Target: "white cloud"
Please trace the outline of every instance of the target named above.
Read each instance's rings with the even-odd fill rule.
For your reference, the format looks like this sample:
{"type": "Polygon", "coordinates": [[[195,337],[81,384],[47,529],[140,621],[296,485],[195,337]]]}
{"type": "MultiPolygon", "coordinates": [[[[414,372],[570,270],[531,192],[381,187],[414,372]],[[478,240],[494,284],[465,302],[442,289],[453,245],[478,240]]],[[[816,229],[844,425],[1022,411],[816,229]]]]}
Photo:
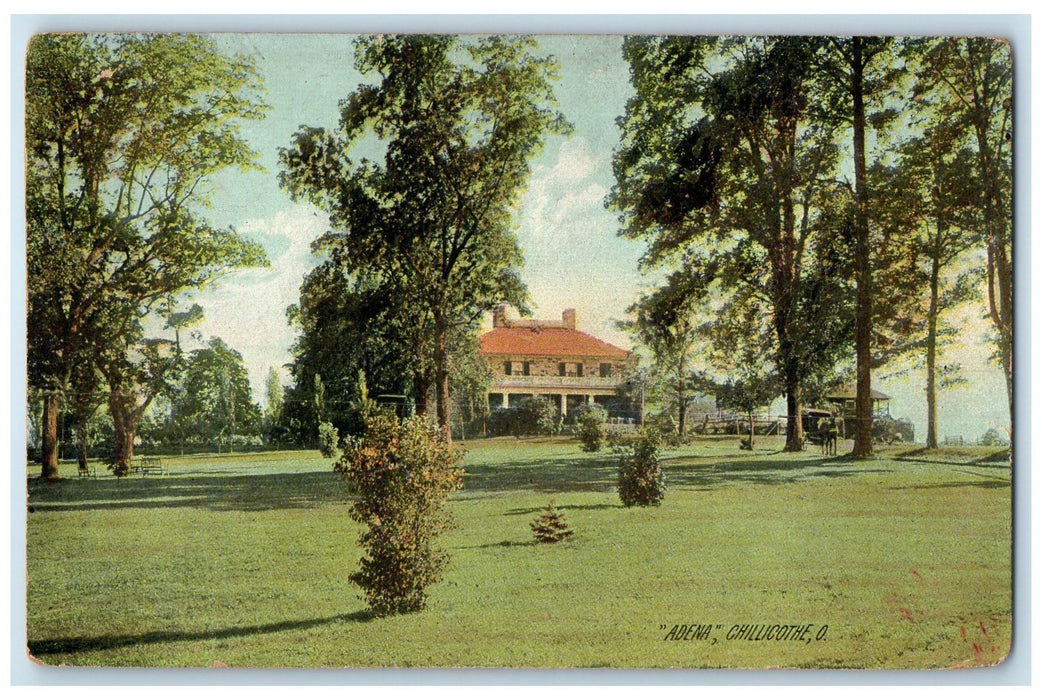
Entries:
{"type": "Polygon", "coordinates": [[[636,266],[643,246],[619,238],[616,234],[618,227],[615,215],[604,208],[604,201],[611,184],[611,153],[594,151],[583,137],[572,137],[562,143],[551,163],[533,168],[532,180],[519,209],[518,235],[525,254],[525,264],[522,275],[530,290],[535,318],[557,319],[564,308],[576,308],[580,329],[623,347],[629,347],[629,338],[615,329],[614,321],[624,316],[625,309],[635,296],[640,279],[636,266]]]}
{"type": "Polygon", "coordinates": [[[291,359],[290,348],[295,336],[285,316],[286,307],[298,302],[300,285],[304,276],[320,261],[309,249],[313,241],[328,229],[328,218],[309,205],[297,205],[265,220],[249,220],[239,227],[241,233],[262,244],[268,253],[271,265],[270,269],[236,271],[193,297],[205,309],[205,318],[197,328],[204,340],[217,336],[242,354],[248,369],[255,399],[264,403],[263,385],[270,366],[280,367],[291,359]]]}

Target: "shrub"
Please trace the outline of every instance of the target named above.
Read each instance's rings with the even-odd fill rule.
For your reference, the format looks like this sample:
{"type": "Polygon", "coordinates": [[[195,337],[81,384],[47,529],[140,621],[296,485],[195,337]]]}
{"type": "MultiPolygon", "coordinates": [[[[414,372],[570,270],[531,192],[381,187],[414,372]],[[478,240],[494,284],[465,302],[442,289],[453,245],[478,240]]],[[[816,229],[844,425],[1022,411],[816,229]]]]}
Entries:
{"type": "Polygon", "coordinates": [[[596,452],[600,450],[606,437],[605,426],[607,415],[605,410],[596,404],[586,404],[579,411],[576,420],[577,431],[581,444],[582,450],[586,452],[596,452]]]}
{"type": "Polygon", "coordinates": [[[366,434],[350,440],[334,470],[345,476],[356,499],[350,510],[353,520],[368,527],[358,540],[365,553],[361,560],[361,570],[351,575],[350,580],[362,588],[371,611],[379,616],[418,611],[425,607],[427,587],[438,581],[448,558],[446,553],[433,547],[435,538],[449,527],[451,521],[442,509],[450,494],[462,485],[463,470],[458,466],[462,457],[447,441],[443,433],[423,417],[413,417],[400,422],[394,415],[378,414],[369,417],[366,434]]]}
{"type": "Polygon", "coordinates": [[[555,501],[551,500],[546,510],[535,520],[530,525],[534,533],[536,540],[542,543],[555,543],[573,535],[574,531],[569,529],[564,519],[563,512],[556,508],[555,501]]]}
{"type": "Polygon", "coordinates": [[[664,480],[658,457],[660,438],[655,431],[642,431],[632,445],[632,452],[623,454],[620,460],[618,489],[620,498],[626,507],[659,505],[664,497],[664,480]]]}
{"type": "Polygon", "coordinates": [[[328,458],[332,458],[336,456],[339,445],[339,437],[337,428],[329,422],[320,422],[319,427],[319,448],[323,457],[328,458]]]}
{"type": "Polygon", "coordinates": [[[549,400],[540,396],[536,396],[524,400],[519,407],[519,426],[520,434],[527,435],[552,435],[559,430],[557,411],[549,400]]]}
{"type": "Polygon", "coordinates": [[[1008,446],[1010,442],[1008,436],[996,428],[995,427],[991,427],[984,433],[978,441],[978,444],[984,446],[1008,446]]]}

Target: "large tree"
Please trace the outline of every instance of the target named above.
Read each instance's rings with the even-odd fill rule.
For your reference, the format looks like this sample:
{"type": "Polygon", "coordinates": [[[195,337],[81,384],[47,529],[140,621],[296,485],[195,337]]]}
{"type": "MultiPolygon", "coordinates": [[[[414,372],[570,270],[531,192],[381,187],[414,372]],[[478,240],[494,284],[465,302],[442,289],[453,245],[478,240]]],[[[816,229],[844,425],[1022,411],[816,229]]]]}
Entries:
{"type": "Polygon", "coordinates": [[[207,282],[228,268],[265,263],[264,251],[231,230],[214,228],[201,213],[209,202],[207,184],[213,175],[227,167],[253,168],[254,157],[240,133],[242,120],[259,118],[264,112],[254,67],[248,58],[223,56],[211,39],[189,35],[65,35],[35,36],[27,48],[26,109],[27,326],[29,381],[44,393],[43,477],[57,478],[57,413],[78,366],[98,366],[101,351],[135,346],[126,341],[135,321],[161,300],[207,282]]]}
{"type": "Polygon", "coordinates": [[[976,195],[977,186],[973,156],[963,135],[931,120],[922,132],[910,138],[897,151],[899,157],[891,167],[879,168],[875,176],[882,194],[875,198],[878,225],[887,237],[897,241],[903,263],[890,265],[884,271],[883,284],[893,289],[905,284],[914,302],[911,316],[891,314],[890,321],[900,324],[892,330],[904,340],[896,350],[911,350],[918,356],[926,374],[927,425],[925,439],[927,448],[938,447],[938,391],[961,381],[957,363],[938,364],[938,359],[945,346],[956,339],[957,331],[945,318],[947,313],[976,296],[981,271],[973,256],[982,247],[981,214],[976,195]]]}
{"type": "Polygon", "coordinates": [[[812,307],[816,297],[805,290],[807,278],[816,268],[815,238],[820,229],[819,214],[832,195],[838,153],[835,143],[837,125],[828,91],[817,78],[814,65],[823,42],[809,37],[752,38],[634,37],[623,44],[636,93],[620,122],[624,135],[613,164],[617,183],[607,202],[621,212],[622,235],[650,241],[645,266],[675,266],[711,279],[720,293],[739,295],[745,303],[755,303],[771,321],[775,364],[783,378],[788,417],[786,450],[802,450],[802,379],[808,372],[807,331],[814,329],[818,316],[833,310],[812,307]]]}
{"type": "Polygon", "coordinates": [[[672,393],[677,403],[677,435],[682,438],[685,434],[687,405],[692,395],[693,352],[699,339],[699,306],[704,300],[705,291],[698,278],[689,271],[682,270],[671,273],[662,285],[640,297],[627,311],[633,319],[621,324],[641,345],[651,352],[653,363],[652,372],[667,393],[672,393]]]}
{"type": "Polygon", "coordinates": [[[342,435],[358,433],[365,425],[352,405],[360,376],[364,376],[371,394],[411,394],[422,413],[433,379],[430,359],[425,352],[429,321],[420,313],[399,279],[372,274],[368,269],[352,275],[339,257],[335,255],[309,272],[301,286],[299,302],[288,309],[288,316],[298,333],[293,349],[294,358],[290,368],[293,384],[287,396],[282,418],[284,427],[301,443],[309,445],[317,434],[319,418],[315,409],[315,377],[320,375],[325,391],[325,419],[335,425],[342,435]]]}
{"type": "Polygon", "coordinates": [[[378,82],[359,86],[343,103],[338,131],[310,127],[296,134],[291,147],[282,151],[282,183],[294,197],[307,197],[329,213],[334,231],[326,237],[353,269],[371,269],[406,280],[420,309],[428,314],[432,328],[429,345],[433,361],[438,422],[445,431],[449,426],[449,334],[453,325],[469,326],[478,315],[504,300],[523,305],[525,292],[518,275],[522,255],[511,225],[518,197],[528,180],[530,162],[549,134],[565,132],[567,124],[557,110],[551,86],[558,69],[555,61],[534,56],[535,40],[526,37],[368,36],[356,40],[355,64],[363,76],[377,76],[378,82]],[[366,136],[375,136],[385,148],[381,162],[351,159],[366,136]]]}
{"type": "Polygon", "coordinates": [[[932,107],[935,119],[946,128],[959,130],[970,139],[976,162],[976,196],[982,219],[981,229],[985,239],[988,314],[995,328],[997,356],[1004,373],[1011,420],[1013,413],[1013,232],[1012,199],[1013,67],[1010,45],[1003,40],[981,37],[941,38],[910,42],[907,55],[917,74],[916,95],[932,107]]]}
{"type": "Polygon", "coordinates": [[[246,368],[242,356],[219,338],[212,338],[205,347],[192,351],[188,358],[180,392],[172,407],[179,428],[190,433],[196,440],[221,450],[222,443],[230,451],[234,446],[234,436],[240,434],[255,434],[260,424],[261,410],[253,400],[246,368]]]}
{"type": "Polygon", "coordinates": [[[873,326],[876,293],[873,281],[873,243],[870,218],[870,197],[868,175],[869,146],[867,140],[870,130],[887,124],[893,113],[884,106],[887,91],[894,85],[900,72],[894,68],[893,40],[885,37],[852,36],[832,39],[828,42],[829,49],[817,63],[823,74],[831,76],[836,91],[845,105],[837,111],[849,123],[854,186],[854,277],[856,285],[855,334],[856,383],[854,456],[870,457],[873,451],[871,381],[873,362],[873,326]]]}

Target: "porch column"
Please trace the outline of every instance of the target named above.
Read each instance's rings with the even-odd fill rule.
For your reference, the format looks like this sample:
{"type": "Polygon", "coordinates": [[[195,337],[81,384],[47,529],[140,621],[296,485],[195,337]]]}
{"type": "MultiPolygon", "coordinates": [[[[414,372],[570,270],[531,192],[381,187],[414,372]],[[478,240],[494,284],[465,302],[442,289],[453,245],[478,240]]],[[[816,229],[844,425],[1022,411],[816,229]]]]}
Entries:
{"type": "Polygon", "coordinates": [[[502,408],[506,409],[509,408],[509,394],[505,389],[503,392],[503,399],[502,408]]]}
{"type": "Polygon", "coordinates": [[[563,393],[560,396],[560,409],[562,417],[567,415],[567,394],[563,393]]]}

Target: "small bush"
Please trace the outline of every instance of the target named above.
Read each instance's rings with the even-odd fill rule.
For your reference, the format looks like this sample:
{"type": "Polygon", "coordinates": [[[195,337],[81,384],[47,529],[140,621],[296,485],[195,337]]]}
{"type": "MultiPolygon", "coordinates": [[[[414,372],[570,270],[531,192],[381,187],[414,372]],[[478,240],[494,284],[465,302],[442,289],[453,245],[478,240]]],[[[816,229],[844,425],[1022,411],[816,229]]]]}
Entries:
{"type": "Polygon", "coordinates": [[[606,436],[605,425],[607,418],[606,410],[596,404],[587,404],[579,410],[576,420],[577,431],[581,444],[581,449],[586,452],[595,452],[600,451],[606,436]]]}
{"type": "Polygon", "coordinates": [[[1008,446],[1010,442],[1008,436],[993,426],[987,430],[978,440],[978,444],[984,446],[1008,446]]]}
{"type": "Polygon", "coordinates": [[[540,396],[536,396],[523,401],[519,408],[519,427],[522,435],[539,435],[546,436],[554,434],[558,429],[557,411],[548,399],[540,396]]]}
{"type": "Polygon", "coordinates": [[[620,499],[626,507],[637,506],[659,506],[664,496],[664,479],[658,456],[660,438],[655,431],[642,431],[632,445],[632,452],[623,454],[620,460],[618,489],[620,499]]]}
{"type": "Polygon", "coordinates": [[[536,540],[542,543],[555,543],[573,535],[574,531],[569,529],[564,519],[563,512],[556,508],[555,501],[551,500],[546,510],[537,518],[530,525],[534,533],[536,540]]]}
{"type": "Polygon", "coordinates": [[[346,477],[356,499],[350,510],[352,519],[368,527],[358,540],[365,553],[361,561],[361,570],[351,575],[350,580],[362,588],[371,611],[379,616],[418,611],[425,607],[427,587],[438,581],[448,558],[446,553],[433,547],[435,538],[449,527],[451,520],[441,511],[450,494],[462,486],[463,470],[458,466],[462,455],[447,442],[444,433],[423,417],[413,417],[400,422],[394,415],[378,414],[369,417],[366,434],[350,441],[334,469],[346,477]]]}
{"type": "Polygon", "coordinates": [[[323,457],[328,458],[336,457],[339,446],[339,436],[337,428],[329,422],[321,422],[319,425],[319,448],[323,457]]]}

